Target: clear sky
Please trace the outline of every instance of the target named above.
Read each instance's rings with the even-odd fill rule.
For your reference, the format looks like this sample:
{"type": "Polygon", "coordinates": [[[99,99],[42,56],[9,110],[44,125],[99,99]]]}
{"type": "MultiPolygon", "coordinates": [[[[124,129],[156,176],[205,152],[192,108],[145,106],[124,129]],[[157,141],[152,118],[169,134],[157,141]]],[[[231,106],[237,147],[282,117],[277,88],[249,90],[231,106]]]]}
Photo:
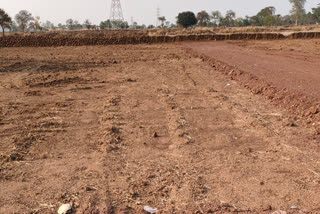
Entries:
{"type": "MultiPolygon", "coordinates": [[[[254,15],[263,8],[267,6],[272,6],[276,7],[276,13],[284,15],[289,13],[291,6],[288,0],[160,0],[121,0],[124,17],[131,24],[131,17],[140,24],[155,24],[156,20],[156,16],[157,6],[159,6],[161,15],[166,17],[171,22],[175,22],[175,18],[179,12],[188,11],[198,12],[202,10],[210,11],[219,10],[223,13],[230,9],[234,10],[238,17],[247,15],[251,16],[254,15]]],[[[93,23],[98,24],[100,21],[108,19],[110,12],[111,0],[0,0],[0,8],[4,9],[13,17],[18,12],[23,9],[27,10],[35,16],[40,16],[41,20],[44,21],[48,20],[56,24],[65,22],[69,17],[78,20],[81,24],[88,17],[93,23]]],[[[320,2],[320,0],[307,0],[306,6],[306,10],[310,11],[312,7],[316,7],[320,2]]]]}

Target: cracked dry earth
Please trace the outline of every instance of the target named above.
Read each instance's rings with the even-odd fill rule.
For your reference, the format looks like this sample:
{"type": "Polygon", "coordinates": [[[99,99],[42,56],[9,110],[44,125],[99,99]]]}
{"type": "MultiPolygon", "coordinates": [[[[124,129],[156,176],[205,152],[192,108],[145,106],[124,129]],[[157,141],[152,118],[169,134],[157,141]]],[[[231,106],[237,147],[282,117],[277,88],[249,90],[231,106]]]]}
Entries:
{"type": "Polygon", "coordinates": [[[199,59],[188,56],[178,44],[142,45],[82,47],[38,48],[0,48],[0,213],[56,213],[61,204],[72,203],[75,213],[142,213],[145,205],[157,208],[162,213],[271,213],[275,210],[284,210],[294,213],[320,212],[320,176],[319,147],[311,129],[303,122],[291,117],[282,109],[277,109],[261,97],[254,95],[199,59]],[[292,211],[291,206],[299,207],[292,211]]]}

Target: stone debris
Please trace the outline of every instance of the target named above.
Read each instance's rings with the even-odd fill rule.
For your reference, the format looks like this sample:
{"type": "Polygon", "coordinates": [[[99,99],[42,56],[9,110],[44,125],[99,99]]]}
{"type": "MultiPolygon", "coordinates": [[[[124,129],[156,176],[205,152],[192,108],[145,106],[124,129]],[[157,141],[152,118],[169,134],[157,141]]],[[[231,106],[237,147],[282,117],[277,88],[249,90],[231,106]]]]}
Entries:
{"type": "Polygon", "coordinates": [[[72,206],[69,204],[64,204],[60,206],[58,210],[58,214],[67,214],[71,213],[72,209],[72,206]]]}

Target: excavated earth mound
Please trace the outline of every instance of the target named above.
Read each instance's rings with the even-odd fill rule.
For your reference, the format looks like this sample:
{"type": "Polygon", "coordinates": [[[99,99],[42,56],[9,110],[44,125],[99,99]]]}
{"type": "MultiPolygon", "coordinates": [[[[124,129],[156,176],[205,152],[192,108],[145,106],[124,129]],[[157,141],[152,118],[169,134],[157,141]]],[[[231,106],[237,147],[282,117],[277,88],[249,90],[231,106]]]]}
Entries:
{"type": "MultiPolygon", "coordinates": [[[[48,34],[12,35],[0,38],[0,47],[44,47],[67,46],[75,46],[98,45],[108,45],[131,44],[142,44],[159,43],[172,42],[191,41],[214,40],[269,40],[282,39],[286,38],[284,35],[275,33],[239,33],[235,34],[217,34],[195,35],[162,36],[135,35],[131,34],[127,35],[121,35],[97,34],[86,34],[82,37],[65,34],[48,34]]],[[[314,37],[320,37],[320,33],[315,33],[314,37]]]]}

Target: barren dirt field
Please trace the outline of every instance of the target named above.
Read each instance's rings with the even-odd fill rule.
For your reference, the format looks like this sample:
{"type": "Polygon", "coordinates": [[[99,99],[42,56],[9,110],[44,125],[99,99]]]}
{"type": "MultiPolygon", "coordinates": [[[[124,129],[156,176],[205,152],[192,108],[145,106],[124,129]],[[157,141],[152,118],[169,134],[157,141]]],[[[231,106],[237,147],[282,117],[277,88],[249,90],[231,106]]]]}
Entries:
{"type": "MultiPolygon", "coordinates": [[[[320,213],[320,183],[319,136],[315,135],[314,128],[305,119],[295,116],[286,105],[282,107],[266,100],[264,96],[255,95],[239,81],[230,79],[218,66],[214,66],[186,52],[186,48],[205,54],[222,62],[240,67],[291,91],[311,95],[314,102],[319,98],[319,48],[305,53],[292,46],[293,50],[265,50],[272,42],[223,42],[147,45],[60,47],[52,48],[0,48],[0,213],[56,213],[61,204],[68,203],[73,205],[74,213],[143,213],[143,207],[147,205],[156,208],[162,213],[270,213],[281,209],[289,213],[320,213]]],[[[272,47],[287,46],[286,41],[276,41],[272,47]]],[[[305,42],[313,47],[317,39],[305,42]]]]}

